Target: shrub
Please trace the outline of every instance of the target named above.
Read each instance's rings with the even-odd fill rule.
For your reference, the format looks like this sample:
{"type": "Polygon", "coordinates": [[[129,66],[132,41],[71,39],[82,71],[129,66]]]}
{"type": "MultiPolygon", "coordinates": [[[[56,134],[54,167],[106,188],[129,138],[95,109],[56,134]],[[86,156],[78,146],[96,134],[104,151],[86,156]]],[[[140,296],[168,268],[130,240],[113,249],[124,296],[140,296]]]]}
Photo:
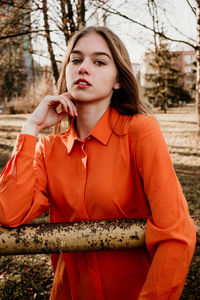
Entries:
{"type": "Polygon", "coordinates": [[[44,97],[45,96],[49,94],[55,94],[56,90],[55,86],[52,79],[50,78],[45,78],[33,86],[32,84],[27,91],[26,91],[24,96],[22,96],[17,99],[13,99],[7,103],[6,108],[5,106],[4,113],[7,114],[23,114],[32,113],[37,106],[44,97]]]}

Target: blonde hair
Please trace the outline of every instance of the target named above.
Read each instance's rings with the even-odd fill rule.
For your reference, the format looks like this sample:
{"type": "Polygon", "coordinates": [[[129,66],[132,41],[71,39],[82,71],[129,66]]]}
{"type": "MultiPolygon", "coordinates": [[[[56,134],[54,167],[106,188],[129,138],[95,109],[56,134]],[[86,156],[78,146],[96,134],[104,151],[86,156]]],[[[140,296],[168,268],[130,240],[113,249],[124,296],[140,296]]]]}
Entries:
{"type": "Polygon", "coordinates": [[[115,108],[120,114],[133,115],[139,113],[146,113],[149,111],[145,106],[140,99],[138,85],[132,70],[131,62],[126,47],[120,39],[116,34],[106,27],[100,26],[92,26],[84,28],[73,36],[68,45],[66,56],[63,62],[62,68],[58,82],[58,94],[61,94],[67,91],[66,82],[66,78],[65,73],[66,67],[69,62],[70,55],[73,49],[80,38],[90,33],[96,33],[100,35],[105,39],[112,54],[115,63],[118,70],[118,80],[120,84],[121,88],[118,90],[114,90],[111,101],[110,106],[115,108]]]}

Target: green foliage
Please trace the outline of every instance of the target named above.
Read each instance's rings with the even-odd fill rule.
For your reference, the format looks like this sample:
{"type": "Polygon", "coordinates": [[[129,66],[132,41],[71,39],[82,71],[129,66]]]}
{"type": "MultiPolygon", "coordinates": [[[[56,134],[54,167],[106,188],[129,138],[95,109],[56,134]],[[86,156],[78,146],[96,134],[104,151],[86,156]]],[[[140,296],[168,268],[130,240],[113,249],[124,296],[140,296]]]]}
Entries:
{"type": "Polygon", "coordinates": [[[145,78],[149,85],[144,88],[144,95],[148,100],[152,104],[156,107],[161,108],[165,113],[168,107],[173,107],[178,106],[184,102],[189,102],[192,100],[190,95],[188,91],[183,88],[183,73],[178,70],[178,66],[176,66],[176,60],[179,55],[179,52],[171,52],[168,48],[168,44],[161,42],[159,47],[156,52],[150,52],[148,57],[152,60],[150,61],[149,66],[152,72],[145,75],[145,78]]]}

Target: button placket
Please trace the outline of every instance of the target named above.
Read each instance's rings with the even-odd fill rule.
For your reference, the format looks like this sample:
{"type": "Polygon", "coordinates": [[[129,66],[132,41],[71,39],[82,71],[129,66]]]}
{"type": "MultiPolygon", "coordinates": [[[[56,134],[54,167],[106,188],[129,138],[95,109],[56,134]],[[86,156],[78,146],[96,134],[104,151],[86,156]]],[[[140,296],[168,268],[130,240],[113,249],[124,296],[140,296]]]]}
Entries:
{"type": "Polygon", "coordinates": [[[82,189],[83,187],[81,194],[82,192],[81,202],[83,203],[84,217],[86,214],[88,221],[89,219],[89,218],[87,210],[85,203],[85,194],[87,182],[87,147],[86,142],[83,142],[80,148],[81,148],[81,153],[82,151],[81,157],[80,174],[81,182],[83,182],[82,189]]]}
{"type": "Polygon", "coordinates": [[[84,157],[82,159],[83,164],[86,169],[87,161],[87,156],[86,143],[83,143],[81,147],[83,154],[84,152],[84,157]]]}

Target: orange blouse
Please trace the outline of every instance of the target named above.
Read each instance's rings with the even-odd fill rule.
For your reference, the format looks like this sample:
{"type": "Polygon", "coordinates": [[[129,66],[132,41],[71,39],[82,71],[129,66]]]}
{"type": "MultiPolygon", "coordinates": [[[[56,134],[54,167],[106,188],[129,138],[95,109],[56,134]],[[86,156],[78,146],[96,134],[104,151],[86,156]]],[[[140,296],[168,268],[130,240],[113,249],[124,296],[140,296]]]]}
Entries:
{"type": "Polygon", "coordinates": [[[186,201],[172,165],[168,151],[157,121],[152,117],[144,115],[127,116],[118,114],[117,110],[108,108],[89,135],[85,140],[81,140],[75,132],[73,122],[70,130],[61,133],[57,135],[50,135],[42,138],[36,148],[36,138],[30,135],[20,134],[12,157],[7,164],[2,174],[0,182],[0,224],[13,227],[32,220],[50,209],[50,222],[71,222],[85,220],[115,219],[128,218],[147,218],[146,237],[146,246],[138,249],[72,253],[52,254],[52,261],[55,274],[51,296],[52,300],[114,300],[145,300],[175,300],[180,298],[193,253],[196,239],[195,228],[189,215],[186,201]]]}

